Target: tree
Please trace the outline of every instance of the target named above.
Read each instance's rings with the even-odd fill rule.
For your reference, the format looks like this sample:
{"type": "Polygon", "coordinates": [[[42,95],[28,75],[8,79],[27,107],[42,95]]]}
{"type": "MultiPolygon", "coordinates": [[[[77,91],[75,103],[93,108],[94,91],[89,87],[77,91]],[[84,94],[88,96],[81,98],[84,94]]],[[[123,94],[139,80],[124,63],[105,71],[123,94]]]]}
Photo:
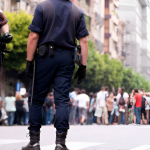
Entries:
{"type": "Polygon", "coordinates": [[[32,20],[32,16],[27,14],[23,11],[18,12],[20,13],[12,13],[6,12],[7,20],[8,18],[8,23],[10,28],[10,32],[13,36],[13,40],[9,45],[8,43],[7,47],[11,52],[10,54],[6,54],[5,68],[6,70],[10,70],[12,69],[16,70],[20,72],[24,71],[26,63],[26,57],[27,41],[29,33],[28,27],[32,20]]]}
{"type": "MultiPolygon", "coordinates": [[[[72,80],[73,84],[72,83],[72,88],[77,87],[86,89],[88,93],[89,92],[91,91],[94,92],[98,92],[102,86],[106,86],[106,85],[110,87],[110,89],[114,86],[116,90],[119,87],[125,87],[125,88],[127,92],[131,92],[132,89],[136,88],[141,89],[143,86],[146,91],[150,91],[150,82],[146,81],[146,79],[142,75],[138,73],[133,71],[133,69],[128,69],[124,68],[123,63],[115,59],[109,59],[109,55],[102,55],[100,54],[96,51],[95,50],[94,44],[90,41],[88,42],[89,52],[87,66],[87,75],[86,79],[81,85],[77,85],[75,80],[72,80]]],[[[77,69],[77,65],[75,71],[74,73],[76,73],[77,69]]]]}

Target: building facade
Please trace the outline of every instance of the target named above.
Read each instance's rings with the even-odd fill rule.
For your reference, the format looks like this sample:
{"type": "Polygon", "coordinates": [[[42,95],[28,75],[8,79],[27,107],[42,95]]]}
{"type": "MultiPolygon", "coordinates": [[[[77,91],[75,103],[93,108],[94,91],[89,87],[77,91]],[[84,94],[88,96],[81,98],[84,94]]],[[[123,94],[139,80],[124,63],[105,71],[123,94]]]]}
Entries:
{"type": "Polygon", "coordinates": [[[103,0],[80,0],[79,3],[79,5],[84,12],[85,13],[85,17],[87,26],[89,33],[89,38],[88,36],[89,40],[90,40],[94,42],[97,50],[98,51],[101,53],[103,52],[104,35],[104,7],[105,1],[103,0]]]}
{"type": "Polygon", "coordinates": [[[15,12],[19,12],[19,10],[22,10],[26,12],[26,13],[33,14],[36,6],[37,6],[38,3],[42,1],[43,0],[0,0],[0,9],[4,10],[2,11],[15,12]]]}
{"type": "Polygon", "coordinates": [[[126,54],[126,59],[125,57],[124,63],[125,67],[129,68],[133,68],[136,71],[144,75],[149,82],[150,80],[150,48],[149,50],[150,44],[150,4],[149,0],[120,0],[119,5],[119,16],[124,22],[126,26],[125,28],[124,37],[124,50],[126,54]]]}
{"type": "Polygon", "coordinates": [[[109,54],[111,59],[117,59],[123,61],[124,57],[122,56],[123,52],[123,37],[124,31],[123,33],[124,27],[124,23],[119,19],[118,14],[119,3],[117,2],[120,0],[105,0],[105,15],[104,32],[104,47],[103,54],[109,54]]]}

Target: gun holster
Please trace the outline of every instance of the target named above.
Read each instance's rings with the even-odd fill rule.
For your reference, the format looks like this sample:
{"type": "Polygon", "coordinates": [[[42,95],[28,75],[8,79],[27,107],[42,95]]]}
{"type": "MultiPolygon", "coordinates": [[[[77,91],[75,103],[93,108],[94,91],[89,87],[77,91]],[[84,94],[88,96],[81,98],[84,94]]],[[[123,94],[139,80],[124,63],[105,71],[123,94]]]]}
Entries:
{"type": "Polygon", "coordinates": [[[81,64],[81,46],[79,44],[74,50],[74,61],[79,67],[81,64]]]}

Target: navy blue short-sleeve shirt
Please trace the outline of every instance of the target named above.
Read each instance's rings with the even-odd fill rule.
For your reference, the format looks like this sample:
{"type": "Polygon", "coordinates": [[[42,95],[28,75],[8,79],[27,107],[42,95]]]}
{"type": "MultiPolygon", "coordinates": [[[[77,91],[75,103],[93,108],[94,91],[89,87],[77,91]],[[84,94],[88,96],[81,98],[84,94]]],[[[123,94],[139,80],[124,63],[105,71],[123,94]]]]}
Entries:
{"type": "Polygon", "coordinates": [[[83,37],[85,37],[89,35],[86,25],[84,14],[82,10],[77,6],[69,0],[47,0],[38,4],[38,5],[35,10],[34,17],[31,24],[30,23],[29,30],[30,30],[40,35],[38,43],[38,47],[41,45],[48,43],[55,45],[64,47],[69,48],[73,48],[76,46],[75,39],[79,39],[83,37]]]}

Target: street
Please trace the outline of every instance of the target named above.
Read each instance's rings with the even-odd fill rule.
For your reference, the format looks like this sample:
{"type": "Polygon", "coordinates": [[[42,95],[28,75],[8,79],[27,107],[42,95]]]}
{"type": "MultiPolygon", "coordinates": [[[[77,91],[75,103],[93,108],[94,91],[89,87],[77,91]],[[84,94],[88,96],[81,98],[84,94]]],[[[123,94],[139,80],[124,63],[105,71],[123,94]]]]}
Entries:
{"type": "MultiPolygon", "coordinates": [[[[99,125],[86,126],[74,125],[76,126],[71,126],[69,132],[68,131],[67,145],[70,150],[150,150],[150,126],[146,125],[139,126],[129,125],[122,125],[106,126],[102,125],[98,126],[99,125]]],[[[21,147],[27,144],[28,143],[28,139],[26,136],[27,132],[28,134],[27,126],[14,126],[10,127],[0,127],[0,150],[21,150],[21,147]]],[[[43,126],[41,132],[41,144],[42,150],[54,150],[55,145],[55,129],[51,126],[43,126]]]]}

